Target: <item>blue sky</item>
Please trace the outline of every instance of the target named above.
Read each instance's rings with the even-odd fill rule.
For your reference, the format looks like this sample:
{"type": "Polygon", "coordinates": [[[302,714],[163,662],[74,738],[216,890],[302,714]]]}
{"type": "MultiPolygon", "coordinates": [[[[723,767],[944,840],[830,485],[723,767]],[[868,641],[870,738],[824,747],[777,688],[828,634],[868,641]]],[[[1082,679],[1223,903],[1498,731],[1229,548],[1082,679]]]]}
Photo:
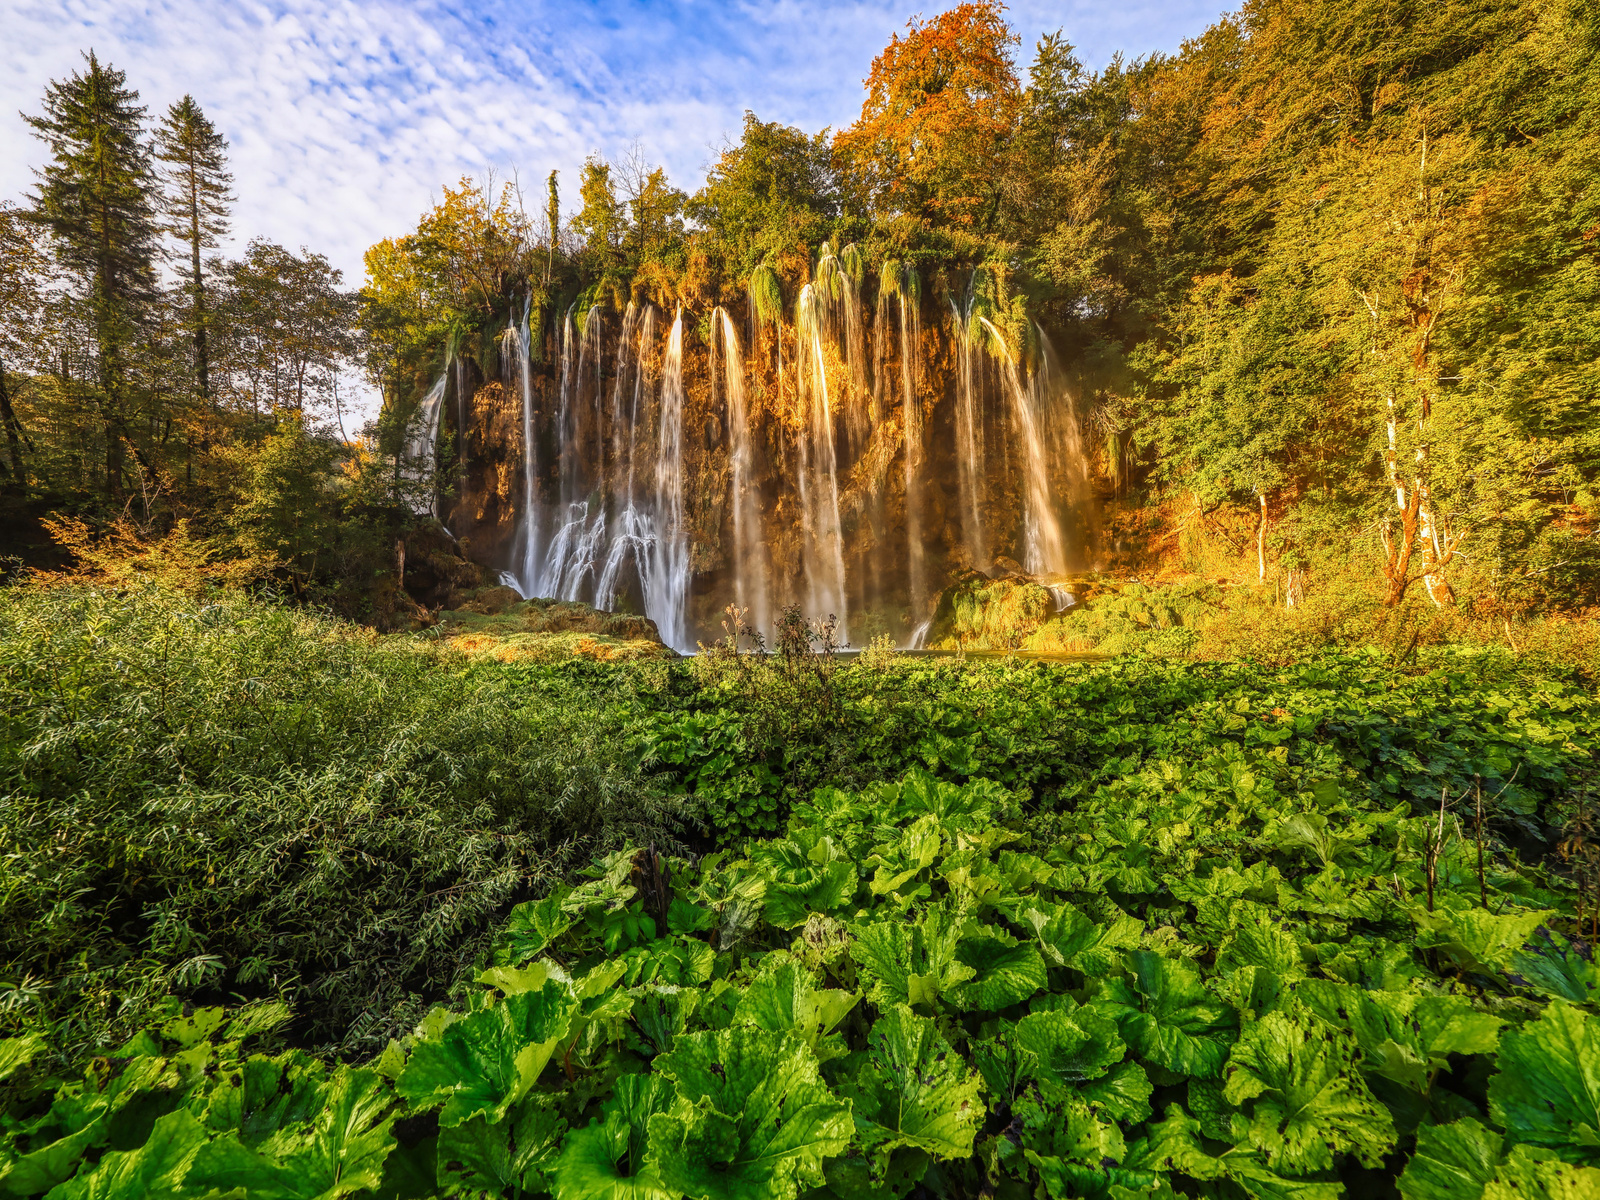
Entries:
{"type": "MultiPolygon", "coordinates": [[[[616,158],[636,143],[681,186],[693,189],[725,137],[738,131],[744,109],[811,130],[848,123],[860,109],[862,79],[889,36],[918,11],[931,15],[947,5],[894,2],[604,2],[400,3],[382,0],[0,0],[0,199],[22,200],[42,152],[18,112],[36,112],[45,83],[72,70],[88,46],[124,71],[154,112],[189,91],[230,139],[240,194],[235,230],[323,252],[359,283],[362,249],[380,236],[407,231],[444,182],[493,169],[503,176],[515,169],[534,192],[549,169],[560,168],[571,196],[577,167],[591,150],[616,158]]],[[[1173,50],[1215,20],[1222,8],[1202,0],[1015,2],[1009,12],[1025,66],[1038,35],[1061,27],[1091,67],[1100,67],[1118,50],[1130,55],[1173,50]]]]}

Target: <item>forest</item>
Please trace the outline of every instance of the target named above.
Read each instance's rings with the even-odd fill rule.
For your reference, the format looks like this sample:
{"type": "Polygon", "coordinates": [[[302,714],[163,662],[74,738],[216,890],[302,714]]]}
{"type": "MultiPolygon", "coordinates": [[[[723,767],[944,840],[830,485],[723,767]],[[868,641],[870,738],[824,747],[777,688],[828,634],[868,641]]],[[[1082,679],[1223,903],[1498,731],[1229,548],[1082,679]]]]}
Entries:
{"type": "Polygon", "coordinates": [[[152,114],[127,74],[96,52],[38,91],[33,189],[0,206],[0,1196],[700,1200],[1600,1197],[1600,342],[1600,11],[1578,0],[1250,0],[1177,51],[1086,67],[1063,30],[1025,46],[998,0],[912,17],[872,60],[852,123],[812,132],[746,112],[698,182],[672,181],[643,144],[580,169],[448,180],[412,230],[373,230],[362,278],[236,227],[228,140],[194,95],[152,114]]]}

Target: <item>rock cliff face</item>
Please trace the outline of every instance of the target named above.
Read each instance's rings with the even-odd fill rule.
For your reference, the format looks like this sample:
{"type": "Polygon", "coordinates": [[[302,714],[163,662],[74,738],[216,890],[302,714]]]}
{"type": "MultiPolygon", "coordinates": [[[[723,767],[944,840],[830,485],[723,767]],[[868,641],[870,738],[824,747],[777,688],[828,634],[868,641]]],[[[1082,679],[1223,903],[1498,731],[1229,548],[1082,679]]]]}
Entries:
{"type": "Polygon", "coordinates": [[[796,603],[811,617],[839,616],[854,645],[884,632],[906,645],[925,629],[943,587],[974,570],[996,575],[995,559],[1009,556],[1041,580],[1090,565],[1094,512],[1072,398],[1044,351],[1035,351],[1031,367],[1013,366],[998,339],[973,338],[971,323],[927,306],[864,308],[846,287],[844,302],[817,302],[807,286],[791,323],[756,324],[742,305],[677,315],[643,303],[622,313],[599,307],[550,322],[526,340],[510,330],[497,363],[457,363],[441,411],[439,455],[452,480],[440,497],[439,515],[473,560],[498,571],[524,596],[547,596],[649,615],[680,650],[722,634],[723,609],[737,601],[751,626],[766,630],[781,607],[796,603]]]}

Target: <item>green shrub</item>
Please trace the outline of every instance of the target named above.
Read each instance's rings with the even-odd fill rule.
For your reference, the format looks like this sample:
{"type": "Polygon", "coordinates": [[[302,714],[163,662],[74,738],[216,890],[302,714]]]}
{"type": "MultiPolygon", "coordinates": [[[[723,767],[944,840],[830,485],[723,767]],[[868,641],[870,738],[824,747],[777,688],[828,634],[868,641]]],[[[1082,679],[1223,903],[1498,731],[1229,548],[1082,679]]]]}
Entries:
{"type": "Polygon", "coordinates": [[[593,853],[629,838],[669,840],[684,801],[662,799],[642,775],[626,729],[626,700],[606,677],[552,667],[512,674],[406,639],[385,639],[338,621],[230,595],[205,603],[152,588],[119,593],[82,589],[0,592],[0,980],[0,1023],[55,1023],[58,1043],[91,1050],[122,1036],[169,995],[216,1001],[235,995],[288,999],[303,1041],[379,1045],[474,962],[495,917],[593,853]]]}

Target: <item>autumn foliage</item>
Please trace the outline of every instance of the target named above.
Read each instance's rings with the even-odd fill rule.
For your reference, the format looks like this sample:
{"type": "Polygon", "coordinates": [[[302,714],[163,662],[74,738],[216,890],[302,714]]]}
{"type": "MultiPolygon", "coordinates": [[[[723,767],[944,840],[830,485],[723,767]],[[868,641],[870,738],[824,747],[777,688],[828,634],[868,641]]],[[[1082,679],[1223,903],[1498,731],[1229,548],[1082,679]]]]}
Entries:
{"type": "Polygon", "coordinates": [[[860,118],[836,136],[833,148],[848,189],[874,215],[910,214],[930,223],[986,229],[995,218],[999,195],[997,165],[1016,124],[1022,98],[1011,50],[1019,41],[1004,19],[1004,5],[990,0],[960,4],[930,20],[912,19],[904,37],[896,35],[872,64],[860,118]]]}

